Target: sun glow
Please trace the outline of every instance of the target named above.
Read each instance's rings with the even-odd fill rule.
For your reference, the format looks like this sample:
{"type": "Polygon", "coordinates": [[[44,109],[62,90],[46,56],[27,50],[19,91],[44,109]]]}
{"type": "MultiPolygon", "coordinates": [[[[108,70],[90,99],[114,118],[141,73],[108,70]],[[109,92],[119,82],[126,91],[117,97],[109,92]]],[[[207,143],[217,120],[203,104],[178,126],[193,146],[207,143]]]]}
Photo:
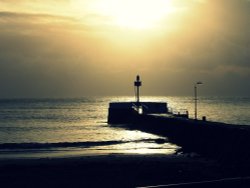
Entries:
{"type": "Polygon", "coordinates": [[[170,0],[107,0],[103,1],[99,0],[95,0],[90,4],[89,8],[97,14],[106,18],[109,25],[117,26],[119,27],[133,29],[142,29],[155,27],[161,23],[161,21],[165,19],[170,12],[176,11],[172,4],[170,0]]]}

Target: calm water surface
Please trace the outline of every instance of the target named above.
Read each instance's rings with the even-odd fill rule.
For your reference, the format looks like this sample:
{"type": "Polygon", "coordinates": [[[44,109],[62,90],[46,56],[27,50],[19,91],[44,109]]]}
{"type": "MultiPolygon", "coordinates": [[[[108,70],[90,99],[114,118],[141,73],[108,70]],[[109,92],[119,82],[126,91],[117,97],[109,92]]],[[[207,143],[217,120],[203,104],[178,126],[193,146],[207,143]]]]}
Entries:
{"type": "MultiPolygon", "coordinates": [[[[114,127],[107,124],[108,103],[112,101],[133,101],[134,97],[84,97],[86,98],[66,99],[4,99],[0,100],[0,157],[4,158],[17,157],[42,157],[88,155],[93,155],[109,153],[158,154],[156,153],[167,154],[173,154],[179,147],[173,144],[168,143],[158,144],[156,141],[162,137],[138,131],[126,129],[122,124],[114,127]]],[[[250,125],[250,98],[246,97],[201,97],[198,106],[198,117],[206,116],[208,120],[215,121],[219,121],[229,123],[250,125]]],[[[193,117],[193,97],[144,97],[141,101],[157,101],[168,102],[168,106],[173,108],[177,112],[186,109],[189,111],[191,117],[193,117]]]]}

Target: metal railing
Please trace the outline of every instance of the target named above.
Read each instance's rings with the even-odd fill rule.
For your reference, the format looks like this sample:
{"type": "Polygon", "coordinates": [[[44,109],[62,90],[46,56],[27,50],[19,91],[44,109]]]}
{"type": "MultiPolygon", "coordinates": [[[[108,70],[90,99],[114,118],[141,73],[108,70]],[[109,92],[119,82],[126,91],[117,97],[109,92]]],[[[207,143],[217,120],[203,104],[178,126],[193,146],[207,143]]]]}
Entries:
{"type": "Polygon", "coordinates": [[[178,117],[184,117],[188,118],[189,117],[189,113],[187,109],[176,109],[169,107],[168,108],[168,113],[178,117]]]}

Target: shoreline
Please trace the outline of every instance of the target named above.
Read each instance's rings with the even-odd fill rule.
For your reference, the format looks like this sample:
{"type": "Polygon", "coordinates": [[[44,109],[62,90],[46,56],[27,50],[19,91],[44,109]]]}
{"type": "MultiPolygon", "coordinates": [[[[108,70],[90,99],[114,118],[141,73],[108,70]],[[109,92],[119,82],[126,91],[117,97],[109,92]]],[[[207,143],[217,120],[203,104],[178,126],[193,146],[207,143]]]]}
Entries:
{"type": "Polygon", "coordinates": [[[229,164],[221,164],[213,160],[195,156],[177,155],[147,155],[143,154],[139,155],[129,154],[110,154],[106,155],[57,158],[23,159],[4,159],[0,160],[0,168],[4,173],[0,173],[0,183],[1,187],[127,187],[140,187],[154,185],[160,185],[200,181],[207,181],[226,178],[239,177],[245,177],[250,174],[248,173],[249,165],[236,166],[232,166],[229,164]]]}
{"type": "Polygon", "coordinates": [[[3,160],[8,159],[12,160],[25,159],[30,159],[63,158],[73,158],[90,157],[109,155],[135,155],[133,156],[140,155],[160,155],[164,156],[175,155],[180,148],[176,146],[176,148],[158,148],[154,149],[150,148],[136,149],[126,149],[128,150],[122,149],[118,150],[114,149],[107,149],[109,150],[103,149],[97,149],[75,148],[53,149],[45,149],[47,150],[39,149],[22,149],[14,150],[8,149],[4,150],[0,150],[0,161],[3,160]]]}

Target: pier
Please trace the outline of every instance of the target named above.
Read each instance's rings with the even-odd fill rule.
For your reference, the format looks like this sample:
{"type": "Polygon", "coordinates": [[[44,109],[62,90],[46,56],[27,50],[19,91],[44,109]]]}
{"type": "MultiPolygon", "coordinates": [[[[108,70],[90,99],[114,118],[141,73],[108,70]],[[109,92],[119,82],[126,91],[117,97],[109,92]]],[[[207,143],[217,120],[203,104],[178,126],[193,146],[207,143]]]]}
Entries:
{"type": "Polygon", "coordinates": [[[235,125],[216,122],[207,121],[190,119],[181,117],[177,117],[170,114],[138,114],[133,117],[132,121],[128,124],[125,125],[132,129],[136,129],[147,132],[163,136],[168,138],[169,142],[176,144],[182,147],[182,150],[189,152],[195,152],[205,156],[212,157],[224,161],[237,162],[245,162],[250,160],[250,129],[248,126],[240,125],[235,125]]]}
{"type": "Polygon", "coordinates": [[[194,119],[190,119],[187,112],[184,114],[174,114],[170,111],[166,102],[140,102],[139,93],[139,88],[141,85],[140,77],[138,75],[134,84],[135,90],[136,102],[113,102],[109,104],[108,124],[125,124],[127,128],[139,130],[163,136],[167,138],[170,142],[181,146],[183,151],[190,152],[195,152],[204,156],[212,157],[224,161],[228,161],[236,163],[245,162],[250,162],[250,127],[245,125],[236,125],[217,122],[207,121],[204,116],[202,120],[194,119]]]}

